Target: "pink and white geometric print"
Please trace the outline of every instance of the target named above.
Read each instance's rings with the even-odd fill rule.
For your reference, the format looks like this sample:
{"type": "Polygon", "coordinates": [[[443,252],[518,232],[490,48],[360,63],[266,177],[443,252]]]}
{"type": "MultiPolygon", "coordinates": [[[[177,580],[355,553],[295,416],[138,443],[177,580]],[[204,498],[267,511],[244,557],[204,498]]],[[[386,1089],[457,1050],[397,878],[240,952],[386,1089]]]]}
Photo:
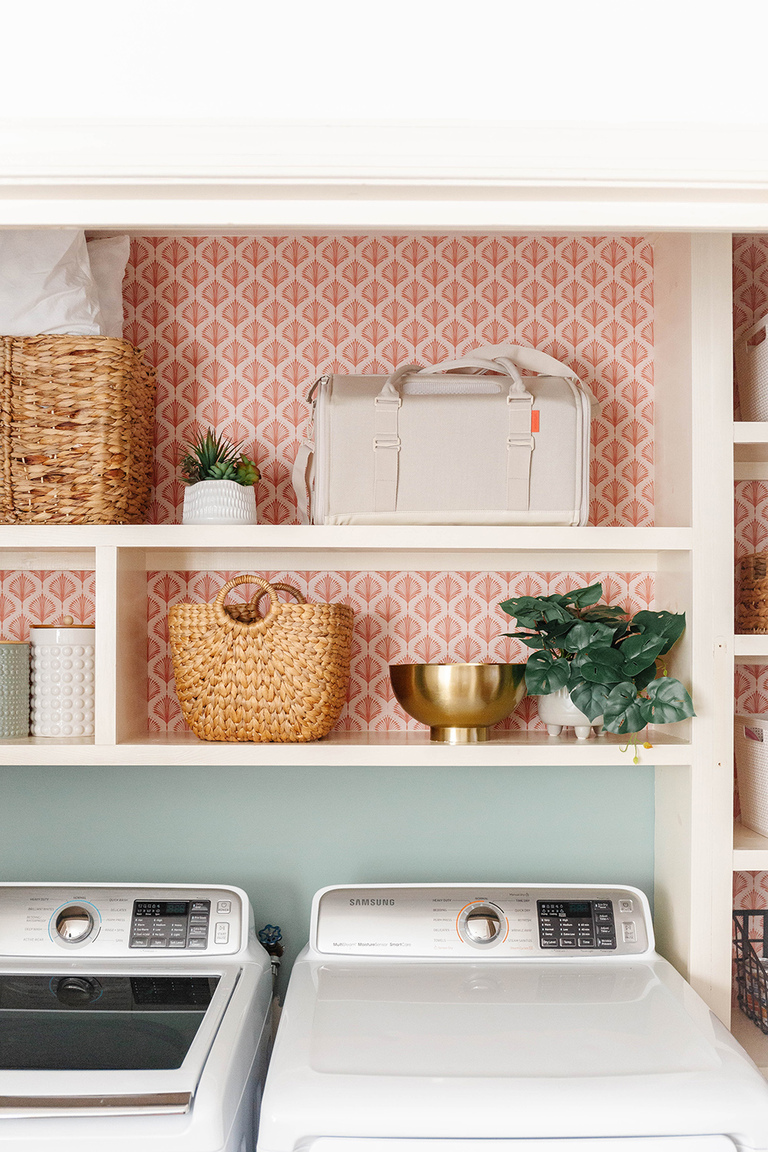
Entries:
{"type": "MultiPolygon", "coordinates": [[[[733,241],[733,321],[735,346],[749,328],[768,313],[768,236],[736,236],[733,241]]],[[[751,480],[737,482],[735,486],[735,559],[768,548],[768,482],[751,480]]],[[[734,392],[734,408],[737,418],[739,413],[738,378],[734,392]]]]}
{"type": "Polygon", "coordinates": [[[28,641],[30,627],[39,624],[61,623],[63,616],[70,615],[75,623],[93,625],[95,606],[95,575],[93,571],[26,571],[0,570],[0,637],[7,640],[28,641]]]}
{"type": "MultiPolygon", "coordinates": [[[[512,630],[512,621],[499,608],[500,601],[511,596],[562,593],[577,585],[602,581],[604,599],[633,611],[652,606],[654,581],[651,574],[626,573],[398,572],[260,572],[266,580],[290,583],[312,602],[344,602],[353,608],[355,615],[349,694],[336,731],[425,731],[424,727],[408,717],[394,700],[387,665],[402,662],[525,662],[529,651],[520,642],[503,638],[503,633],[512,630]]],[[[149,732],[182,732],[185,727],[175,693],[167,625],[168,606],[183,601],[210,602],[228,579],[238,573],[216,572],[149,572],[148,713],[149,732]]],[[[540,727],[534,698],[527,698],[502,726],[510,730],[540,727]]],[[[241,584],[227,599],[246,600],[254,591],[241,584]]]]}
{"type": "Polygon", "coordinates": [[[210,425],[243,444],[263,473],[256,493],[261,523],[292,523],[297,517],[290,477],[294,457],[307,426],[306,392],[321,372],[382,374],[408,361],[428,365],[455,358],[484,343],[510,342],[536,347],[567,363],[597,396],[602,408],[593,425],[590,523],[602,525],[649,525],[653,524],[653,248],[647,238],[599,236],[430,235],[146,237],[134,238],[124,290],[125,337],[143,349],[158,371],[157,424],[152,522],[179,522],[183,494],[178,461],[195,432],[210,425]]]}

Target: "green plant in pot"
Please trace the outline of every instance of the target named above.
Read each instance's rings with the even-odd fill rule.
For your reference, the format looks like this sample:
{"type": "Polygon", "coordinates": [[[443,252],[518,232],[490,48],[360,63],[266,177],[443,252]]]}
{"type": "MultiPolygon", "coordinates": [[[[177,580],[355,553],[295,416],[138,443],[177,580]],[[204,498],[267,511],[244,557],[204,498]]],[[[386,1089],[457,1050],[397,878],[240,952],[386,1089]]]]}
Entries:
{"type": "Polygon", "coordinates": [[[187,486],[184,497],[183,522],[200,524],[215,523],[256,524],[256,509],[254,485],[261,479],[258,466],[243,453],[240,445],[233,443],[209,428],[206,434],[201,433],[189,447],[181,461],[182,479],[187,486]]]}
{"type": "MultiPolygon", "coordinates": [[[[668,724],[695,715],[691,698],[681,682],[667,675],[663,660],[685,630],[685,614],[642,610],[630,616],[622,608],[599,603],[603,586],[599,583],[560,594],[514,597],[501,603],[502,610],[516,620],[519,631],[504,634],[519,640],[534,650],[527,661],[525,678],[528,694],[540,696],[539,711],[546,723],[546,698],[555,694],[565,701],[569,718],[560,723],[574,725],[577,737],[588,736],[591,724],[602,725],[610,732],[633,737],[649,724],[668,724]]],[[[556,721],[546,726],[552,735],[560,731],[556,721]]]]}

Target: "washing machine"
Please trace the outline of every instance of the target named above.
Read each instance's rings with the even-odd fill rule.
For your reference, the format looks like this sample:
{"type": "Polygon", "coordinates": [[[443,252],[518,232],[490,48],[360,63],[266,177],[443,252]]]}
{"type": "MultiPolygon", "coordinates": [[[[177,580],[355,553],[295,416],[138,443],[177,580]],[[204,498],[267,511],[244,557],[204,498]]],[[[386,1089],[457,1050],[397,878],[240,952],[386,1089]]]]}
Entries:
{"type": "Polygon", "coordinates": [[[252,1152],[271,1033],[272,976],[269,957],[255,938],[252,909],[243,890],[227,886],[0,883],[0,1152],[252,1152]]]}
{"type": "Polygon", "coordinates": [[[648,900],[632,886],[454,884],[333,887],[320,890],[313,902],[309,943],[293,968],[265,1087],[257,1152],[581,1152],[729,1152],[768,1148],[768,1086],[751,1060],[677,971],[656,953],[648,900]]]}

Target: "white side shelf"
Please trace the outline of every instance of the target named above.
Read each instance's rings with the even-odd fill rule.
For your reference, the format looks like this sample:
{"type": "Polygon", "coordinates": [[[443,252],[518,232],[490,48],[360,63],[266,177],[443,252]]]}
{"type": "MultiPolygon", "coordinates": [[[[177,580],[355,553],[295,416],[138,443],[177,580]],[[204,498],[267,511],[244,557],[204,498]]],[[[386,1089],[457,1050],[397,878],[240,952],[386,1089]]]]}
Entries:
{"type": "Polygon", "coordinates": [[[731,1031],[733,1036],[746,1050],[765,1078],[768,1079],[768,1038],[739,1008],[735,1001],[732,1006],[731,1023],[731,1031]]]}
{"type": "Polygon", "coordinates": [[[768,422],[744,422],[734,422],[733,429],[734,453],[734,477],[735,481],[768,478],[768,422]]]}
{"type": "Polygon", "coordinates": [[[736,822],[734,826],[733,842],[734,846],[733,859],[733,871],[752,871],[768,869],[768,838],[736,822]]]}
{"type": "Polygon", "coordinates": [[[740,664],[750,664],[768,661],[768,634],[762,635],[743,635],[737,634],[734,638],[734,647],[735,663],[740,664]]]}

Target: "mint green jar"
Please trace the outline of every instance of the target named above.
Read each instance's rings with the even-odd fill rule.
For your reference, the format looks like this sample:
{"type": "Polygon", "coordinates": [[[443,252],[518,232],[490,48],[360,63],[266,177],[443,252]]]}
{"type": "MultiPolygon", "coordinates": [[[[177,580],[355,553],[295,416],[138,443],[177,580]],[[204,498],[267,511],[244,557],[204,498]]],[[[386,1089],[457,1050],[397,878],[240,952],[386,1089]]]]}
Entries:
{"type": "Polygon", "coordinates": [[[29,736],[30,710],[30,673],[29,644],[24,642],[0,641],[0,739],[22,738],[29,736]]]}

